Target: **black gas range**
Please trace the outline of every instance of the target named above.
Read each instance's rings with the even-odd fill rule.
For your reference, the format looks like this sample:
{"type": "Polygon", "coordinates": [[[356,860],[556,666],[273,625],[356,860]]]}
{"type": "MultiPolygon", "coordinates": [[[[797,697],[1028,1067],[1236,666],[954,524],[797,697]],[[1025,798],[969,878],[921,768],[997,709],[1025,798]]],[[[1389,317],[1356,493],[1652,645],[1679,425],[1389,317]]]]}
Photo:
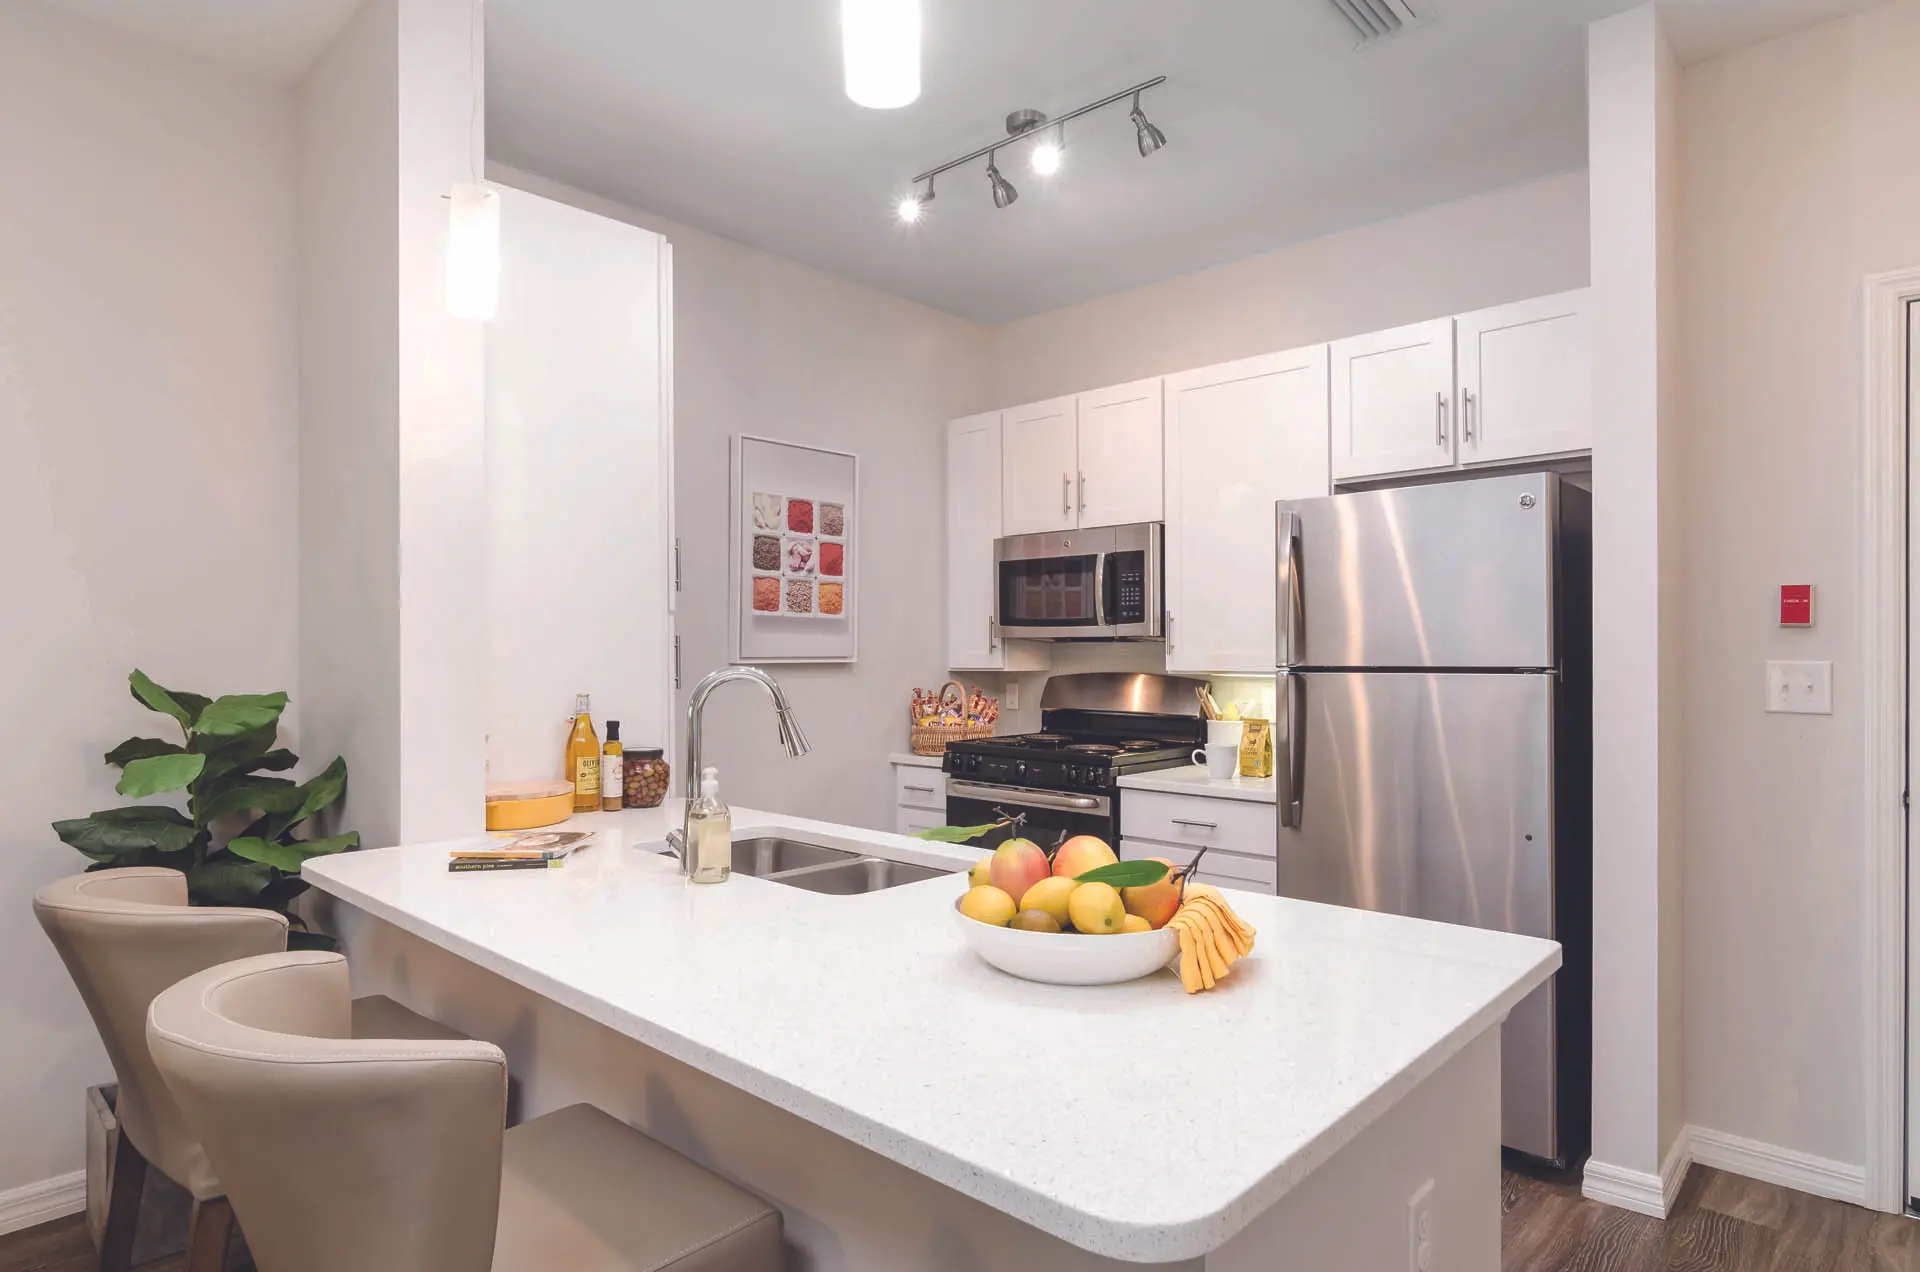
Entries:
{"type": "MultiPolygon", "coordinates": [[[[952,825],[980,825],[1016,816],[1024,819],[1020,832],[1050,848],[1062,836],[1094,834],[1119,848],[1120,808],[1117,786],[1120,776],[1191,764],[1193,751],[1205,743],[1205,726],[1192,688],[1201,682],[1162,676],[1091,673],[1052,677],[1043,694],[1041,732],[949,744],[942,766],[949,778],[947,820],[952,825]],[[1155,709],[1123,709],[1114,703],[1155,709]]],[[[1008,828],[975,842],[991,847],[1015,832],[1008,828]]]]}

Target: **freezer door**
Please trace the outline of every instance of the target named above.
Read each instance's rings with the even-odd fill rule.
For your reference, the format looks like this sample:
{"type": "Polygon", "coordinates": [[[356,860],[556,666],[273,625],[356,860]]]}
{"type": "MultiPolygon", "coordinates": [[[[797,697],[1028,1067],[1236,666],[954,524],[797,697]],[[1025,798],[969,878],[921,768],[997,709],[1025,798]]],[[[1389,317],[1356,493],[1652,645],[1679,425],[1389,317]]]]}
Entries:
{"type": "Polygon", "coordinates": [[[1279,503],[1277,510],[1277,666],[1313,668],[1545,668],[1555,666],[1552,600],[1558,477],[1535,473],[1279,503]]]}
{"type": "MultiPolygon", "coordinates": [[[[1312,673],[1288,673],[1280,678],[1282,735],[1275,748],[1282,812],[1277,851],[1277,890],[1280,895],[1549,938],[1553,937],[1553,757],[1554,677],[1542,674],[1312,673]]],[[[1503,1029],[1503,1143],[1546,1159],[1558,1156],[1554,1095],[1556,988],[1551,981],[1516,1007],[1503,1029]]]]}

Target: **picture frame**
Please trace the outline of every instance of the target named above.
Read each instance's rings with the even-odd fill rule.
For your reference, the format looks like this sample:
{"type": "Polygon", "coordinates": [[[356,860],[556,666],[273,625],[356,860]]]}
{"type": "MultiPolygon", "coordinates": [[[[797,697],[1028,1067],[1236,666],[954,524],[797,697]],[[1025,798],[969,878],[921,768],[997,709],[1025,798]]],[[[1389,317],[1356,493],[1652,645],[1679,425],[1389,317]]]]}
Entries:
{"type": "Polygon", "coordinates": [[[733,664],[855,663],[858,655],[859,459],[852,453],[746,434],[731,437],[729,511],[729,631],[733,664]]]}

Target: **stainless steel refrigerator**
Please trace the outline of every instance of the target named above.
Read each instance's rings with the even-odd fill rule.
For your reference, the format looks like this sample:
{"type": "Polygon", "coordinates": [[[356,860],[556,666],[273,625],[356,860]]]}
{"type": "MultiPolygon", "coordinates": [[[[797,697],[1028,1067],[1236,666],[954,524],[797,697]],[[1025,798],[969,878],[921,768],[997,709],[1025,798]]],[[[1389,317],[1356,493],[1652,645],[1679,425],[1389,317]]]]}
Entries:
{"type": "Polygon", "coordinates": [[[1584,1159],[1589,1144],[1591,1023],[1591,670],[1590,495],[1553,474],[1531,473],[1284,502],[1277,504],[1277,892],[1287,896],[1555,939],[1564,944],[1563,970],[1513,1010],[1503,1029],[1503,1142],[1509,1149],[1566,1168],[1584,1159]]]}

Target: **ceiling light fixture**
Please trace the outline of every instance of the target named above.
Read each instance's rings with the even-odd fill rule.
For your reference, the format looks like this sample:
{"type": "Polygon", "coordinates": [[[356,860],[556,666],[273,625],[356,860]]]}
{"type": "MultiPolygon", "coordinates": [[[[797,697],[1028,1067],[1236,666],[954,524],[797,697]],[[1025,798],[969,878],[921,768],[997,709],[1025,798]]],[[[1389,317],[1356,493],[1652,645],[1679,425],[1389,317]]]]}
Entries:
{"type": "MultiPolygon", "coordinates": [[[[1008,138],[995,141],[913,177],[913,184],[927,183],[927,195],[922,199],[902,198],[895,208],[902,221],[918,220],[922,204],[931,200],[933,178],[983,157],[987,159],[989,187],[996,208],[1006,208],[1016,201],[1019,193],[997,168],[997,152],[1012,141],[1045,128],[1051,134],[1036,137],[1028,154],[1032,170],[1043,177],[1059,172],[1064,157],[1064,125],[1072,120],[1117,103],[1132,99],[1131,118],[1136,127],[1138,150],[1143,157],[1163,147],[1168,140],[1163,132],[1147,120],[1140,105],[1141,94],[1166,82],[1162,75],[1052,118],[1037,110],[1025,109],[1010,113],[1005,120],[1008,138]],[[915,204],[909,215],[908,202],[915,204]]],[[[845,0],[850,7],[857,1],[845,0]]]]}
{"type": "Polygon", "coordinates": [[[1017,189],[1003,177],[997,167],[994,154],[989,151],[987,173],[993,202],[997,209],[1004,209],[1012,205],[1019,197],[1017,189]]]}
{"type": "Polygon", "coordinates": [[[936,199],[931,178],[929,179],[924,193],[914,193],[901,198],[896,206],[897,215],[902,222],[910,224],[918,222],[924,214],[926,205],[936,199]]]}
{"type": "Polygon", "coordinates": [[[1135,92],[1130,117],[1136,128],[1138,150],[1142,158],[1147,157],[1167,144],[1167,136],[1147,118],[1139,103],[1139,94],[1135,92]]]}
{"type": "Polygon", "coordinates": [[[842,0],[841,13],[845,92],[855,104],[874,109],[895,109],[917,100],[921,89],[921,25],[920,0],[842,0]]]}

